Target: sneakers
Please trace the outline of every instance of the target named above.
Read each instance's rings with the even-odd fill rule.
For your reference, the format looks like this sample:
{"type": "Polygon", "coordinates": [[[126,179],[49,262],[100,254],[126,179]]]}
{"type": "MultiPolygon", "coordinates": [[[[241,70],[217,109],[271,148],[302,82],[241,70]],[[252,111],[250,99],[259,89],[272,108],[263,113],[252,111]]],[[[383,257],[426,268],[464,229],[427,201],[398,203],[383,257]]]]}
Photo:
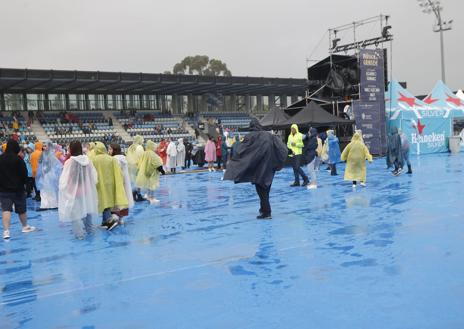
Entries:
{"type": "Polygon", "coordinates": [[[29,233],[35,231],[36,228],[33,226],[26,225],[28,226],[24,226],[22,229],[22,233],[29,233]]]}
{"type": "Polygon", "coordinates": [[[119,225],[119,218],[118,216],[113,214],[110,220],[107,224],[107,230],[110,231],[115,228],[115,227],[119,225]]]}
{"type": "Polygon", "coordinates": [[[399,176],[402,172],[402,168],[400,168],[397,170],[392,172],[393,176],[399,176]]]}
{"type": "Polygon", "coordinates": [[[148,199],[151,205],[152,204],[159,204],[160,202],[161,201],[155,198],[150,198],[148,199]]]}
{"type": "Polygon", "coordinates": [[[365,182],[361,182],[360,184],[362,187],[366,187],[366,183],[365,182]]]}
{"type": "Polygon", "coordinates": [[[319,187],[315,184],[309,184],[307,187],[308,190],[315,189],[316,189],[319,187]]]}
{"type": "Polygon", "coordinates": [[[305,180],[302,185],[304,187],[309,185],[309,181],[307,180],[305,180]]]}
{"type": "Polygon", "coordinates": [[[4,230],[3,235],[3,239],[7,240],[10,239],[10,231],[8,230],[4,230]]]}
{"type": "Polygon", "coordinates": [[[267,214],[261,214],[256,217],[256,218],[260,220],[264,220],[264,219],[268,220],[272,219],[272,218],[271,214],[265,215],[267,214]]]}
{"type": "Polygon", "coordinates": [[[294,182],[294,183],[289,186],[291,187],[295,187],[300,186],[300,183],[298,182],[294,182]]]}

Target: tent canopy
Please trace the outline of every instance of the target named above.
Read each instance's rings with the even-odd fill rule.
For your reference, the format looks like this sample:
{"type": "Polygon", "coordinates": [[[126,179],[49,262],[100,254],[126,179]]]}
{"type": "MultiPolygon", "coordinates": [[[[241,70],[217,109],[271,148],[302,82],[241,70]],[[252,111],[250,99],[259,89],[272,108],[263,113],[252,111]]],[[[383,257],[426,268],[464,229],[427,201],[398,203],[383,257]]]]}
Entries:
{"type": "Polygon", "coordinates": [[[311,102],[295,115],[290,118],[284,123],[279,126],[279,128],[284,129],[290,128],[291,124],[296,124],[303,127],[306,126],[318,127],[323,126],[331,126],[343,124],[351,124],[355,123],[351,120],[348,120],[335,116],[331,114],[326,111],[315,102],[311,101],[311,102]]]}
{"type": "Polygon", "coordinates": [[[267,113],[266,114],[260,121],[260,123],[264,128],[269,129],[278,129],[279,126],[283,124],[288,120],[289,116],[285,113],[283,109],[277,108],[273,108],[272,110],[267,113]]]}
{"type": "Polygon", "coordinates": [[[402,109],[403,110],[411,110],[414,108],[427,108],[428,106],[426,103],[420,100],[407,90],[401,86],[400,82],[393,80],[389,82],[387,91],[385,93],[386,111],[402,109]]]}
{"type": "Polygon", "coordinates": [[[425,103],[434,108],[441,108],[456,109],[464,107],[464,101],[458,97],[451,91],[447,85],[445,85],[441,80],[437,82],[432,91],[424,100],[425,103]]]}

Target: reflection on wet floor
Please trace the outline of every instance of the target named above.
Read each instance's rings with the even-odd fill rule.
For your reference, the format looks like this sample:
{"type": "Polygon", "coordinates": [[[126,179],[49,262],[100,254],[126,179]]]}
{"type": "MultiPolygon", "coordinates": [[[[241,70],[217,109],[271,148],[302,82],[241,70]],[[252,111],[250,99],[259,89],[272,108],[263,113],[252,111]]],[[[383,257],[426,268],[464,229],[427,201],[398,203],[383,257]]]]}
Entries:
{"type": "Polygon", "coordinates": [[[352,189],[351,182],[343,182],[343,165],[339,177],[330,177],[326,171],[318,172],[320,189],[289,188],[293,175],[288,168],[277,175],[271,191],[273,221],[257,221],[257,198],[251,184],[235,185],[220,180],[221,173],[205,173],[164,177],[158,195],[160,206],[137,204],[124,225],[110,232],[100,230],[82,240],[75,239],[70,225],[59,223],[56,211],[35,212],[37,205],[29,203],[29,219],[39,230],[33,234],[22,235],[16,222],[12,229],[12,240],[0,243],[0,328],[302,328],[464,328],[464,230],[462,192],[464,155],[451,156],[442,154],[413,159],[414,175],[394,178],[390,175],[381,159],[368,166],[368,186],[352,189]]]}

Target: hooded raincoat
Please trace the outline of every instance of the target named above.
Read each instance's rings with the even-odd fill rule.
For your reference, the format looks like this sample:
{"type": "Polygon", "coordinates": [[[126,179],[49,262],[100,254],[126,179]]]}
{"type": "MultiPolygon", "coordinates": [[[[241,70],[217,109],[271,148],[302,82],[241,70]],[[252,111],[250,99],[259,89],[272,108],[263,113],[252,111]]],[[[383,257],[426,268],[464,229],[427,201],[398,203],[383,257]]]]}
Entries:
{"type": "Polygon", "coordinates": [[[322,155],[322,159],[329,164],[335,164],[339,162],[340,162],[340,150],[339,141],[332,130],[328,130],[327,133],[327,137],[323,147],[322,155]]]}
{"type": "Polygon", "coordinates": [[[341,160],[346,162],[346,166],[345,170],[344,179],[348,181],[357,181],[366,182],[366,165],[365,160],[372,162],[372,156],[369,152],[368,148],[363,142],[360,133],[355,133],[352,138],[351,142],[347,145],[343,152],[341,156],[341,160]]]}
{"type": "Polygon", "coordinates": [[[41,191],[41,208],[46,209],[58,208],[58,202],[59,180],[62,170],[62,163],[56,158],[53,144],[49,142],[47,145],[47,150],[42,152],[42,155],[39,162],[36,179],[37,189],[41,191]]]}
{"type": "Polygon", "coordinates": [[[299,131],[298,127],[296,124],[292,124],[290,129],[295,129],[296,133],[293,135],[291,132],[289,136],[288,135],[287,148],[291,150],[292,152],[290,155],[291,157],[295,155],[301,155],[303,152],[304,143],[303,142],[303,136],[299,131]]]}
{"type": "Polygon", "coordinates": [[[128,171],[131,183],[135,186],[135,182],[137,175],[140,160],[144,153],[143,143],[145,139],[139,135],[135,135],[133,143],[129,147],[127,151],[126,157],[128,166],[128,171]]]}
{"type": "Polygon", "coordinates": [[[178,140],[177,148],[176,165],[178,167],[184,167],[185,165],[186,152],[186,148],[184,144],[184,140],[182,138],[178,140]]]}
{"type": "Polygon", "coordinates": [[[34,151],[31,155],[30,160],[32,171],[32,177],[36,177],[40,159],[42,154],[42,148],[43,146],[41,142],[36,142],[34,151]]]}
{"type": "Polygon", "coordinates": [[[156,190],[159,186],[159,181],[160,173],[158,168],[162,166],[163,164],[161,159],[155,151],[156,149],[156,144],[152,141],[148,141],[146,146],[146,150],[143,155],[141,160],[139,170],[136,181],[136,186],[139,188],[148,190],[152,191],[156,190]]]}
{"type": "Polygon", "coordinates": [[[311,128],[307,136],[304,141],[304,146],[303,153],[307,164],[311,163],[316,157],[317,155],[318,142],[317,139],[317,131],[315,128],[311,128]]]}
{"type": "Polygon", "coordinates": [[[167,167],[171,169],[174,168],[176,168],[177,162],[176,157],[177,159],[177,147],[175,142],[171,140],[167,148],[167,154],[168,158],[167,167]]]}
{"type": "Polygon", "coordinates": [[[393,126],[391,135],[390,135],[388,143],[387,160],[390,164],[396,164],[396,166],[402,166],[403,162],[403,156],[401,138],[398,132],[398,128],[393,126]]]}
{"type": "Polygon", "coordinates": [[[253,118],[250,124],[249,133],[244,138],[230,160],[224,176],[224,180],[231,180],[237,183],[249,182],[267,188],[271,186],[275,173],[283,168],[287,157],[288,151],[286,145],[276,136],[268,132],[264,131],[258,120],[253,118]]]}
{"type": "Polygon", "coordinates": [[[59,181],[59,200],[58,207],[59,219],[64,222],[80,220],[88,216],[98,216],[98,198],[96,186],[97,184],[97,173],[95,168],[87,155],[71,156],[65,163],[59,181]]]}
{"type": "Polygon", "coordinates": [[[214,141],[210,140],[208,140],[205,147],[205,161],[208,162],[215,162],[217,159],[216,151],[216,147],[214,141]]]}
{"type": "Polygon", "coordinates": [[[25,152],[24,159],[23,159],[26,165],[28,174],[28,177],[32,177],[32,173],[31,156],[35,149],[35,147],[33,143],[29,143],[26,147],[32,150],[32,153],[25,152]]]}
{"type": "Polygon", "coordinates": [[[163,165],[166,165],[167,159],[167,151],[168,143],[165,141],[161,141],[158,146],[156,151],[160,158],[161,158],[163,165]]]}
{"type": "Polygon", "coordinates": [[[113,156],[113,158],[117,159],[119,165],[122,173],[123,175],[124,187],[127,199],[128,199],[128,208],[132,208],[134,206],[134,202],[132,190],[132,186],[129,174],[128,167],[128,162],[126,156],[125,156],[121,154],[113,156]]]}
{"type": "Polygon", "coordinates": [[[119,166],[118,160],[108,155],[105,145],[100,142],[96,142],[95,151],[95,156],[91,159],[97,172],[98,178],[97,188],[98,198],[98,210],[101,214],[105,209],[117,207],[120,209],[124,209],[128,207],[128,199],[127,199],[123,181],[123,175],[119,166]]]}

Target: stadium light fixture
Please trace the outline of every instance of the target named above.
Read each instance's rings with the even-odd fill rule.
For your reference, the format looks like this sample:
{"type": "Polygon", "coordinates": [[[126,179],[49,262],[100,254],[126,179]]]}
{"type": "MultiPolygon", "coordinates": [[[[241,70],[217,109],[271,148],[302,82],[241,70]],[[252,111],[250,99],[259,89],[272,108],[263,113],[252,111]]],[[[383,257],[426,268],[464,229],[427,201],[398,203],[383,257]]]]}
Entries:
{"type": "Polygon", "coordinates": [[[446,80],[445,73],[445,62],[444,47],[443,32],[451,30],[453,21],[454,20],[444,21],[441,15],[443,8],[439,0],[418,0],[419,5],[422,9],[422,12],[426,14],[434,14],[436,19],[436,23],[433,29],[434,32],[440,33],[440,40],[441,62],[441,70],[442,80],[445,84],[446,80]]]}

